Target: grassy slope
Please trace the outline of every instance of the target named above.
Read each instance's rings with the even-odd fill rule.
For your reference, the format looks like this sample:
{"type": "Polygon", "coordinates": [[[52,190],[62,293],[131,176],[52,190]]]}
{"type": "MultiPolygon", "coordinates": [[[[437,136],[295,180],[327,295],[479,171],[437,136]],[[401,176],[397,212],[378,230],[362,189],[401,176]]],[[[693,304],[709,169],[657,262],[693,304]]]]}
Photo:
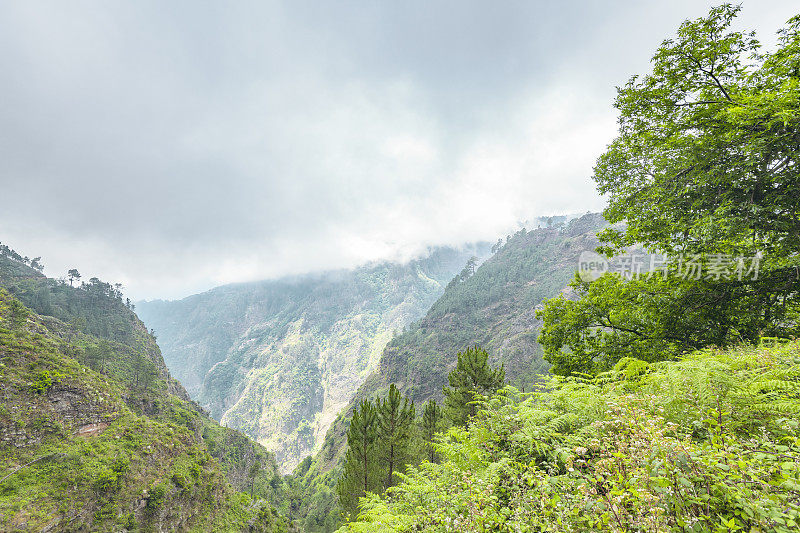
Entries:
{"type": "Polygon", "coordinates": [[[120,298],[110,293],[111,286],[103,283],[95,284],[89,283],[74,287],[62,282],[48,278],[39,272],[11,258],[0,256],[0,284],[24,304],[40,315],[56,318],[68,324],[74,330],[114,342],[142,355],[155,366],[159,375],[166,383],[170,392],[184,399],[190,399],[182,385],[170,376],[156,341],[136,315],[120,298]]]}
{"type": "Polygon", "coordinates": [[[0,529],[12,531],[67,530],[201,530],[238,531],[253,527],[264,532],[279,529],[280,521],[265,500],[278,498],[282,492],[273,457],[265,450],[236,431],[221,427],[185,398],[185,391],[167,373],[154,339],[121,300],[66,287],[9,258],[0,257],[0,286],[7,287],[29,303],[68,321],[34,313],[8,292],[0,288],[0,350],[2,381],[0,420],[0,529]],[[142,368],[153,373],[151,379],[133,379],[142,368]],[[254,487],[257,502],[245,494],[254,487]],[[86,329],[103,336],[87,334],[86,329]]]}

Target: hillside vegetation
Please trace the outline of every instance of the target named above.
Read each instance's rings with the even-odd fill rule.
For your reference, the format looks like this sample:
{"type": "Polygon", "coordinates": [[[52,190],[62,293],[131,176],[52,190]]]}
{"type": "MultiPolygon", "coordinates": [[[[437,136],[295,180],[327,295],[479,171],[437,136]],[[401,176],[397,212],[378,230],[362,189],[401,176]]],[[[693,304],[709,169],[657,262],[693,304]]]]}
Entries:
{"type": "MultiPolygon", "coordinates": [[[[545,358],[554,375],[527,393],[511,386],[494,391],[504,371],[486,367],[480,349],[460,353],[445,392],[450,429],[440,434],[432,455],[412,457],[399,485],[376,486],[364,475],[357,512],[340,493],[350,521],[341,531],[796,531],[800,526],[800,275],[800,15],[778,31],[777,47],[764,53],[754,34],[731,29],[740,7],[725,5],[711,9],[706,17],[682,23],[675,37],[664,41],[653,57],[651,74],[633,77],[617,92],[620,132],[597,162],[593,178],[609,202],[603,216],[614,225],[601,231],[599,251],[613,257],[636,245],[660,257],[660,267],[649,272],[609,272],[596,276],[575,276],[569,288],[537,309],[545,358]],[[458,389],[472,389],[472,402],[458,389]]],[[[370,466],[357,461],[364,437],[364,408],[354,409],[340,481],[370,466]]],[[[395,372],[404,388],[418,395],[405,374],[395,372]]]]}
{"type": "Polygon", "coordinates": [[[154,328],[163,347],[167,364],[199,403],[225,425],[239,429],[273,451],[284,472],[290,470],[320,446],[332,421],[377,364],[384,347],[394,334],[422,315],[443,291],[445,285],[473,255],[486,254],[487,245],[459,250],[445,248],[434,250],[429,257],[404,264],[385,263],[344,271],[281,280],[225,286],[175,302],[140,302],[137,309],[149,327],[154,328]]]}
{"type": "Polygon", "coordinates": [[[8,254],[0,255],[0,380],[2,384],[0,407],[0,530],[9,531],[280,531],[286,526],[267,500],[278,500],[278,491],[270,483],[278,470],[269,452],[236,432],[219,426],[187,399],[182,387],[168,375],[154,340],[116,291],[98,291],[98,281],[78,289],[48,278],[8,254]],[[8,291],[15,294],[48,315],[35,312],[8,291]]]}
{"type": "Polygon", "coordinates": [[[477,344],[490,353],[491,363],[504,365],[511,384],[521,388],[532,386],[549,368],[537,339],[541,322],[536,316],[536,310],[544,301],[560,293],[573,278],[582,252],[595,249],[599,243],[595,234],[608,225],[600,214],[587,214],[567,223],[530,230],[522,230],[508,237],[505,243],[470,275],[453,279],[441,297],[433,304],[424,317],[390,342],[381,355],[379,368],[364,384],[358,396],[368,397],[386,389],[392,383],[418,403],[432,399],[442,400],[442,389],[447,383],[447,375],[455,365],[457,353],[477,344]]]}
{"type": "Polygon", "coordinates": [[[533,392],[524,394],[511,387],[484,401],[468,429],[455,427],[441,437],[436,451],[444,458],[439,464],[427,462],[409,472],[402,483],[382,498],[373,496],[363,500],[360,517],[343,529],[362,532],[451,531],[797,531],[800,515],[800,341],[772,347],[698,351],[677,362],[648,363],[633,359],[621,360],[614,369],[591,378],[550,378],[533,392]]]}
{"type": "Polygon", "coordinates": [[[793,532],[800,526],[800,15],[780,29],[774,49],[765,52],[753,34],[733,29],[740,7],[724,5],[685,23],[655,51],[650,72],[618,88],[619,134],[599,158],[592,177],[609,203],[603,212],[520,231],[492,247],[492,256],[481,262],[482,250],[436,250],[429,258],[402,265],[383,263],[345,272],[223,287],[177,302],[141,303],[148,322],[164,338],[170,366],[213,416],[265,443],[291,475],[281,476],[271,453],[239,432],[216,424],[169,373],[154,338],[116,287],[94,278],[73,287],[81,275],[71,269],[68,282],[43,277],[41,263],[0,246],[0,524],[9,531],[149,531],[470,532],[793,532]],[[661,262],[650,271],[575,272],[582,253],[596,250],[622,266],[634,254],[661,262]]]}
{"type": "MultiPolygon", "coordinates": [[[[303,503],[297,513],[307,531],[334,532],[343,514],[336,491],[347,449],[346,437],[353,408],[363,401],[385,396],[392,384],[417,405],[417,415],[423,415],[423,403],[434,400],[443,405],[444,389],[448,384],[448,375],[456,366],[458,354],[478,345],[485,349],[491,364],[504,365],[508,382],[529,390],[547,374],[549,366],[536,339],[542,324],[535,314],[544,301],[564,291],[575,274],[581,252],[595,249],[599,243],[595,233],[608,225],[599,214],[588,214],[571,221],[562,220],[530,231],[521,230],[496,247],[494,254],[473,271],[465,269],[448,283],[443,294],[431,307],[426,315],[392,340],[383,351],[378,369],[366,380],[347,409],[340,414],[327,434],[320,451],[294,471],[292,481],[303,496],[303,503]]],[[[427,454],[417,435],[410,458],[410,463],[417,463],[427,454]]]]}

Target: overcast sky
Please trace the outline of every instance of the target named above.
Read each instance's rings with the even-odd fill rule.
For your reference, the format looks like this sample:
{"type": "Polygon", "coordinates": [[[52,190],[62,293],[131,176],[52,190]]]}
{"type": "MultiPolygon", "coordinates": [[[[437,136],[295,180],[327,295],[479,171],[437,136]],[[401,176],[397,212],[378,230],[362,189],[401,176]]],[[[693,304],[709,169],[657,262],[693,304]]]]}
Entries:
{"type": "MultiPolygon", "coordinates": [[[[532,216],[602,209],[590,179],[592,164],[615,135],[614,88],[634,73],[645,73],[656,46],[672,34],[683,19],[701,16],[710,4],[698,1],[404,2],[147,2],[0,2],[0,240],[26,255],[43,255],[47,274],[58,277],[70,267],[124,285],[132,299],[180,297],[224,283],[356,265],[369,260],[412,257],[428,246],[497,238],[532,216]]],[[[797,9],[796,1],[745,0],[739,26],[756,29],[766,42],[797,9]]]]}

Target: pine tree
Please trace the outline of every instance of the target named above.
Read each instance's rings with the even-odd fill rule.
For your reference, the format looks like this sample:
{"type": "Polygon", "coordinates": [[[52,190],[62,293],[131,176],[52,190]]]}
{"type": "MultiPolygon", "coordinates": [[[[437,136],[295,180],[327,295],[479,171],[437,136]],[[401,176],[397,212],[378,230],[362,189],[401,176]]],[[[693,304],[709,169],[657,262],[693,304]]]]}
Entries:
{"type": "Polygon", "coordinates": [[[378,424],[377,411],[373,403],[367,400],[362,400],[354,410],[347,434],[347,448],[343,473],[337,485],[337,491],[342,509],[346,512],[354,512],[357,508],[358,498],[363,496],[368,492],[375,492],[377,488],[376,446],[378,424]]]}
{"type": "Polygon", "coordinates": [[[154,384],[158,375],[155,365],[142,354],[136,354],[134,357],[131,370],[132,374],[132,379],[134,387],[143,391],[148,391],[154,384]]]}
{"type": "Polygon", "coordinates": [[[470,418],[476,415],[475,395],[491,395],[503,386],[505,379],[505,373],[502,365],[498,368],[492,368],[488,363],[488,352],[476,346],[456,355],[458,359],[456,368],[449,374],[448,379],[450,387],[444,387],[445,404],[447,415],[455,425],[466,426],[470,418]]]}
{"type": "Polygon", "coordinates": [[[255,482],[261,469],[261,463],[259,459],[255,457],[254,461],[249,470],[250,486],[250,495],[252,500],[254,496],[254,492],[255,482]]]}
{"type": "Polygon", "coordinates": [[[415,415],[414,405],[407,398],[403,398],[396,386],[392,383],[387,397],[379,402],[378,415],[379,435],[383,453],[381,455],[386,475],[385,489],[394,485],[394,472],[406,465],[408,459],[415,415]]]}
{"type": "Polygon", "coordinates": [[[81,277],[81,276],[78,270],[73,268],[68,270],[68,277],[70,284],[70,286],[73,286],[73,282],[75,281],[79,281],[81,277]]]}
{"type": "Polygon", "coordinates": [[[438,462],[438,455],[434,447],[434,440],[436,433],[442,429],[442,423],[443,417],[441,407],[437,404],[435,400],[431,400],[425,405],[421,425],[421,430],[422,436],[428,456],[428,461],[432,463],[438,462]]]}
{"type": "MultiPolygon", "coordinates": [[[[103,373],[105,369],[105,362],[106,354],[111,353],[111,348],[108,342],[103,339],[98,345],[88,346],[85,350],[84,358],[87,365],[92,369],[103,373]]],[[[139,365],[144,363],[137,360],[135,364],[139,365]]]]}

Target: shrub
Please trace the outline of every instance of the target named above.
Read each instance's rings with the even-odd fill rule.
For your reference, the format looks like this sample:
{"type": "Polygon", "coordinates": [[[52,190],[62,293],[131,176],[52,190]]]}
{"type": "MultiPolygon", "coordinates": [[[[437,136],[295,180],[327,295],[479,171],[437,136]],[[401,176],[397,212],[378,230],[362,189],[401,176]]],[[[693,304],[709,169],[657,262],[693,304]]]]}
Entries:
{"type": "Polygon", "coordinates": [[[487,401],[470,429],[452,428],[437,445],[444,461],[410,469],[403,482],[382,498],[372,495],[362,500],[359,520],[347,526],[354,531],[402,531],[741,531],[797,531],[800,519],[800,341],[767,349],[747,347],[730,351],[704,350],[677,362],[648,363],[628,359],[596,378],[553,378],[533,394],[524,395],[509,387],[487,401]]]}
{"type": "Polygon", "coordinates": [[[149,511],[154,512],[163,504],[169,491],[169,488],[165,481],[151,486],[148,492],[146,507],[149,511]]]}
{"type": "Polygon", "coordinates": [[[31,390],[36,394],[44,394],[52,387],[53,381],[52,377],[49,371],[41,371],[36,374],[34,380],[30,386],[31,390]]]}

